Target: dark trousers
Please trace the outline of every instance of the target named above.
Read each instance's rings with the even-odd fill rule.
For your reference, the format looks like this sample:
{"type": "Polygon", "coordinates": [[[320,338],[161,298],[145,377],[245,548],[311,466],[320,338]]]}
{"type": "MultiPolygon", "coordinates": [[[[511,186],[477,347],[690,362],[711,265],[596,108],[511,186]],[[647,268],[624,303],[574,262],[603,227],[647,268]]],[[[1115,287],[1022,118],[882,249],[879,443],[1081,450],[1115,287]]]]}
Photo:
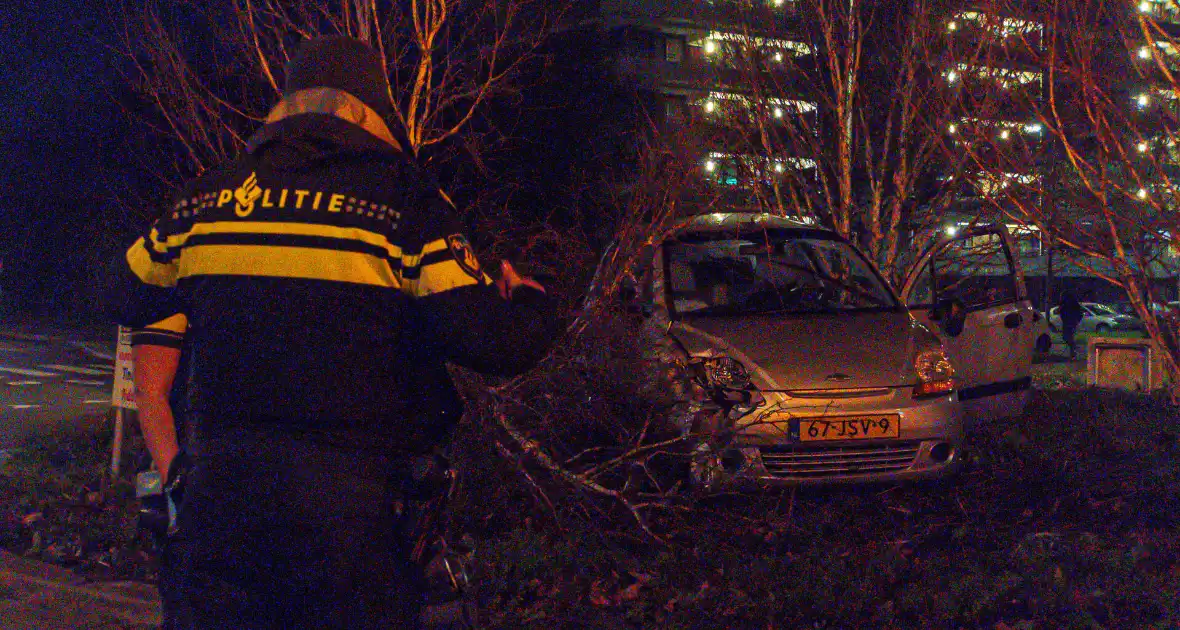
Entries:
{"type": "Polygon", "coordinates": [[[286,431],[253,429],[224,431],[202,445],[187,485],[176,532],[167,542],[160,584],[171,629],[252,628],[415,628],[419,613],[422,589],[419,569],[408,560],[408,544],[395,536],[388,476],[399,464],[398,458],[376,449],[372,452],[286,431]]]}
{"type": "Polygon", "coordinates": [[[1076,339],[1075,337],[1078,323],[1067,324],[1063,323],[1063,337],[1065,342],[1069,349],[1070,357],[1074,357],[1076,354],[1076,339]]]}

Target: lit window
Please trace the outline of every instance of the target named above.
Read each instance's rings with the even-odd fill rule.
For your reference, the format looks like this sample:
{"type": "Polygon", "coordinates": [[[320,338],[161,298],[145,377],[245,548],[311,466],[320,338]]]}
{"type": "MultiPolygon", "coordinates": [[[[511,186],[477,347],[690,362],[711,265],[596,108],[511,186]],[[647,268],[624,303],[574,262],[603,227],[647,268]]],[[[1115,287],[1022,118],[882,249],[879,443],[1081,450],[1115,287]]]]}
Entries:
{"type": "Polygon", "coordinates": [[[984,172],[971,177],[972,182],[979,194],[985,197],[990,197],[1007,189],[1014,184],[1028,186],[1040,183],[1040,177],[1034,175],[1010,173],[1001,173],[997,174],[984,172]]]}
{"type": "Polygon", "coordinates": [[[954,68],[943,72],[948,81],[953,83],[962,75],[970,76],[991,81],[1006,89],[1032,84],[1041,80],[1043,74],[1039,71],[1025,70],[988,66],[979,66],[961,63],[954,68]]]}
{"type": "Polygon", "coordinates": [[[998,37],[1002,38],[1014,35],[1027,35],[1042,32],[1042,24],[1038,22],[1029,20],[994,16],[976,11],[964,11],[955,15],[955,20],[948,24],[948,30],[957,30],[959,21],[974,23],[998,37]]]}
{"type": "MultiPolygon", "coordinates": [[[[732,42],[743,48],[756,48],[770,50],[784,55],[788,54],[798,57],[810,55],[814,52],[811,46],[802,42],[776,38],[769,38],[758,36],[752,36],[740,33],[714,31],[709,34],[706,42],[715,42],[725,41],[732,42]]],[[[713,52],[708,49],[706,43],[706,52],[713,52]]]]}

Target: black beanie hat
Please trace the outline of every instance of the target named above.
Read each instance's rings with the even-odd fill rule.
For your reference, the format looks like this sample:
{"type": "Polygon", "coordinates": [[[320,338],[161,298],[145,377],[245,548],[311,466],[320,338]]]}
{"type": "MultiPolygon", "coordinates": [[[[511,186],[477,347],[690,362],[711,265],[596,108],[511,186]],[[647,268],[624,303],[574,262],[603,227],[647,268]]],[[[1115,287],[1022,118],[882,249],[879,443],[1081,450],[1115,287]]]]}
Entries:
{"type": "Polygon", "coordinates": [[[377,51],[363,41],[345,36],[330,36],[305,41],[287,66],[284,95],[288,96],[299,90],[321,87],[333,88],[347,92],[358,99],[384,117],[391,113],[388,79],[377,51]]]}

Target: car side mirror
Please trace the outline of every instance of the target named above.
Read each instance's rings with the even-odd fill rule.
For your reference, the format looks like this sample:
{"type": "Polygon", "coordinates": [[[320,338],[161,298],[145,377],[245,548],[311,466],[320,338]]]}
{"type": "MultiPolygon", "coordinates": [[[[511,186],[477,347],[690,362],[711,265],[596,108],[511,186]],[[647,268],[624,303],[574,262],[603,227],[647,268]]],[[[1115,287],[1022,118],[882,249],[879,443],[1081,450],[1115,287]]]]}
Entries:
{"type": "Polygon", "coordinates": [[[957,337],[963,332],[967,315],[965,306],[960,299],[953,297],[947,297],[939,300],[930,314],[930,320],[939,322],[939,326],[943,333],[950,337],[957,337]]]}

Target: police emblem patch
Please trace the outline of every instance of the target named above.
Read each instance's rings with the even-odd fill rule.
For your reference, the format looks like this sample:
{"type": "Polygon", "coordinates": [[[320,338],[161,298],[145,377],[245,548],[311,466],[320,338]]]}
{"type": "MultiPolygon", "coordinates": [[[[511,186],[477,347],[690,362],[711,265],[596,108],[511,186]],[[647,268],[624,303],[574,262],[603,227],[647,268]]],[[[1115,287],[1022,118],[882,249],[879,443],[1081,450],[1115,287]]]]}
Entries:
{"type": "Polygon", "coordinates": [[[464,272],[476,279],[482,279],[482,274],[480,265],[470,244],[465,236],[461,234],[454,234],[447,237],[447,243],[452,255],[464,272]]]}

